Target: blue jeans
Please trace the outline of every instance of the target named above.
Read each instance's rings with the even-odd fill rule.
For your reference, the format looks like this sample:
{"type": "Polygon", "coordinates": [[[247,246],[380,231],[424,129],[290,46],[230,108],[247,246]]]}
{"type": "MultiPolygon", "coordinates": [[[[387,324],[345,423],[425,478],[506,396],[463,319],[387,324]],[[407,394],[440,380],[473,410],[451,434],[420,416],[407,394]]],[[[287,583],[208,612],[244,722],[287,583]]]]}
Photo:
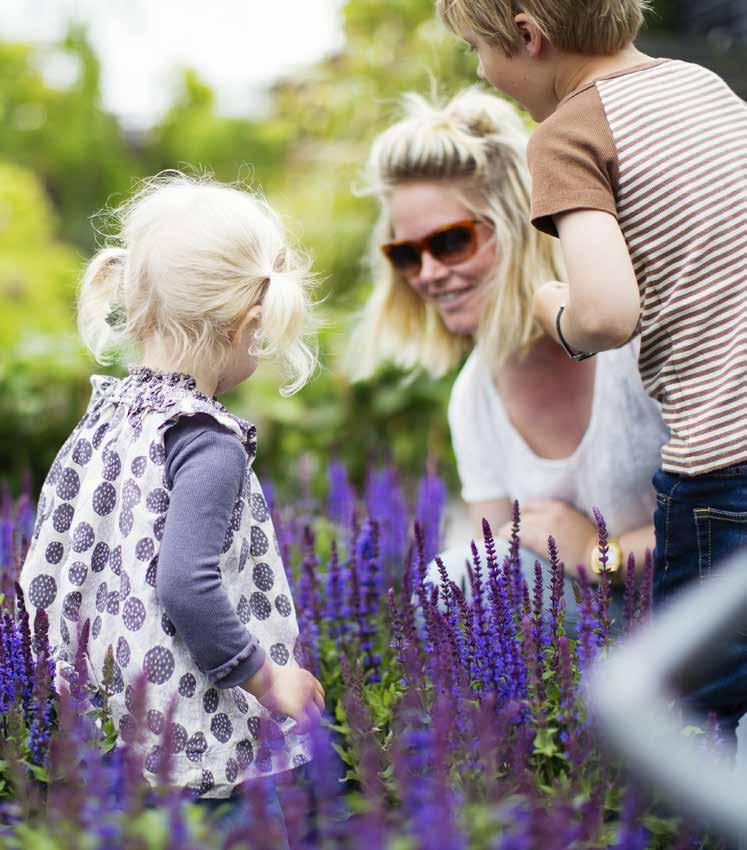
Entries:
{"type": "MultiPolygon", "coordinates": [[[[653,479],[657,502],[654,518],[656,541],[654,556],[654,606],[660,605],[694,582],[706,580],[723,560],[747,544],[747,463],[696,476],[687,476],[658,471],[653,479]]],[[[741,716],[747,712],[747,627],[726,645],[715,651],[713,663],[701,684],[686,695],[686,701],[692,709],[702,714],[713,711],[717,714],[722,730],[731,738],[741,716]]]]}

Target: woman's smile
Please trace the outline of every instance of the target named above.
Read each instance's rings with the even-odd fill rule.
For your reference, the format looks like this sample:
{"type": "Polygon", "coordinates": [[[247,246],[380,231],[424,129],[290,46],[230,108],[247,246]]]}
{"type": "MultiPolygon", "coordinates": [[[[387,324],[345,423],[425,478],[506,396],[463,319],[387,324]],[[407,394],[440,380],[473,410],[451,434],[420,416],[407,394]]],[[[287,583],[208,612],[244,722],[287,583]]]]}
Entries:
{"type": "Polygon", "coordinates": [[[447,312],[455,312],[461,309],[464,304],[468,299],[477,289],[477,285],[472,284],[465,286],[451,289],[443,292],[435,291],[429,293],[429,297],[436,302],[439,308],[447,312]]]}

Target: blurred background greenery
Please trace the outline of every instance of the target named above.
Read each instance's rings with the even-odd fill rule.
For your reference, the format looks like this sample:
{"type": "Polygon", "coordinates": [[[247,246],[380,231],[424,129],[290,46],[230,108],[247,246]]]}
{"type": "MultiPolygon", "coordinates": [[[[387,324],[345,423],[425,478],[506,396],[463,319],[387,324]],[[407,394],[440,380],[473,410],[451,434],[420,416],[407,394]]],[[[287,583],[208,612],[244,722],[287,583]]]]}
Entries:
{"type": "MultiPolygon", "coordinates": [[[[339,353],[352,319],[372,284],[362,261],[376,211],[373,203],[350,192],[366,156],[370,140],[394,117],[398,95],[405,90],[429,91],[433,77],[445,95],[474,82],[475,61],[433,16],[433,0],[349,0],[341,3],[345,42],[335,53],[272,86],[264,117],[227,117],[217,110],[216,94],[194,69],[184,69],[170,108],[152,125],[134,134],[102,105],[101,66],[84,25],[72,20],[63,41],[53,47],[76,62],[76,78],[64,88],[50,86],[40,68],[40,49],[32,44],[0,41],[0,477],[15,480],[29,467],[38,488],[57,449],[84,408],[89,395],[88,374],[100,368],[82,350],[75,336],[74,291],[82,265],[96,246],[90,215],[126,194],[138,178],[186,163],[212,171],[217,178],[231,182],[241,175],[262,188],[312,254],[321,279],[323,367],[317,379],[296,396],[284,400],[277,395],[275,376],[266,368],[227,401],[231,407],[259,424],[261,473],[270,474],[282,489],[283,481],[294,481],[302,457],[305,477],[319,481],[332,454],[346,460],[359,482],[368,461],[390,459],[409,470],[419,470],[429,457],[455,482],[445,412],[452,375],[436,382],[421,376],[410,380],[390,369],[366,385],[350,387],[341,374],[339,353]]],[[[683,12],[685,0],[658,0],[645,37],[653,40],[659,55],[675,54],[692,22],[683,12]]],[[[732,55],[722,38],[716,53],[732,55]]],[[[109,370],[121,375],[122,364],[109,370]]]]}

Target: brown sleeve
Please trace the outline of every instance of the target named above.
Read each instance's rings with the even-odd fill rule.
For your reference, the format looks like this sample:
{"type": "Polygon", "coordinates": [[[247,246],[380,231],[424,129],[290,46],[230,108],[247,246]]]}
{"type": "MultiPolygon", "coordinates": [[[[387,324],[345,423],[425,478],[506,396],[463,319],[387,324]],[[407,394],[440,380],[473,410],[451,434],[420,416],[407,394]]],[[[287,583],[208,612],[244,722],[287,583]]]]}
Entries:
{"type": "Polygon", "coordinates": [[[531,216],[532,224],[541,231],[554,236],[558,235],[552,216],[575,209],[593,209],[608,212],[618,218],[615,198],[619,177],[617,155],[611,132],[597,88],[593,84],[564,103],[534,131],[528,147],[528,161],[532,179],[532,193],[531,216]]]}

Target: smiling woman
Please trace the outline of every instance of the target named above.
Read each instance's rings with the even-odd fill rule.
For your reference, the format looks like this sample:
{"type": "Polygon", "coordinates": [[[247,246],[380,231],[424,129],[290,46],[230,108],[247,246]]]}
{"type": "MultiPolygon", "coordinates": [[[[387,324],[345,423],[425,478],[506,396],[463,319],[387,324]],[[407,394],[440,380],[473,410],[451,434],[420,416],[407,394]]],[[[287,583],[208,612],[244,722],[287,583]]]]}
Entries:
{"type": "MultiPolygon", "coordinates": [[[[388,359],[408,370],[422,368],[435,376],[444,375],[471,349],[452,390],[448,417],[463,492],[478,538],[485,517],[507,549],[514,499],[522,505],[523,566],[531,568],[545,550],[548,534],[555,535],[569,576],[577,575],[576,565],[599,566],[593,508],[600,508],[611,537],[609,566],[622,566],[630,553],[641,566],[654,539],[650,516],[654,506],[651,481],[666,434],[657,405],[645,394],[637,370],[637,341],[582,363],[573,362],[555,341],[543,333],[531,314],[533,292],[547,281],[564,279],[558,243],[529,226],[529,178],[525,157],[528,133],[517,113],[507,102],[474,88],[461,93],[443,107],[415,95],[405,96],[406,116],[375,140],[368,163],[368,186],[380,201],[381,214],[370,252],[377,280],[354,335],[353,374],[362,379],[388,359]]],[[[444,554],[447,570],[455,582],[465,577],[466,544],[444,554]]],[[[572,588],[566,591],[567,625],[572,629],[578,613],[572,588]]]]}

